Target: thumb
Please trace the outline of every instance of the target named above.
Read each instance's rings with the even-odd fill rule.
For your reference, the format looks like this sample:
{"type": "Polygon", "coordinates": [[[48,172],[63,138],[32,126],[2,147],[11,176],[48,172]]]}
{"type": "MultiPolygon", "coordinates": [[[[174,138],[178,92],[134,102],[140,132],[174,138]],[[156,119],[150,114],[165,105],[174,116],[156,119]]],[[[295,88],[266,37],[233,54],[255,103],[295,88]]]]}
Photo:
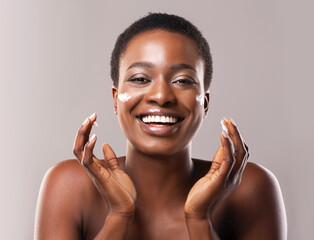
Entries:
{"type": "Polygon", "coordinates": [[[107,144],[103,144],[102,149],[105,161],[106,161],[107,165],[107,167],[111,170],[115,170],[120,169],[120,167],[118,163],[117,158],[114,152],[111,147],[107,144]]]}

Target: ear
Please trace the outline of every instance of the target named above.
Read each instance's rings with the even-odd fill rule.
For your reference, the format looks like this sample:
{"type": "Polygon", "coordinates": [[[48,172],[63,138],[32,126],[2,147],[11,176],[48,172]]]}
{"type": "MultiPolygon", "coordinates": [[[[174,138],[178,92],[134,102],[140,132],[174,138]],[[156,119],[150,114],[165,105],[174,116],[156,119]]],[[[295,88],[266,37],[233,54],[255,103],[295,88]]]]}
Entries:
{"type": "Polygon", "coordinates": [[[207,117],[207,115],[209,108],[210,97],[210,93],[208,90],[204,95],[204,105],[205,117],[207,117]]]}
{"type": "Polygon", "coordinates": [[[112,95],[114,107],[114,113],[117,114],[117,103],[118,91],[116,87],[114,86],[112,86],[112,95]]]}

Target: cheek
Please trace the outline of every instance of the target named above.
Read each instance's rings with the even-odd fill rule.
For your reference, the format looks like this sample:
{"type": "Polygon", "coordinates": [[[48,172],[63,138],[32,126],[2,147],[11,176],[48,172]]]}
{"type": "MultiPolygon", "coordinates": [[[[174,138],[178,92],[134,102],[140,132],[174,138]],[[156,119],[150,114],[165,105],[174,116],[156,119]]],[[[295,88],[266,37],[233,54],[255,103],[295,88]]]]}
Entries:
{"type": "Polygon", "coordinates": [[[193,116],[191,120],[192,120],[193,124],[193,129],[191,128],[192,131],[197,131],[197,130],[200,126],[203,120],[204,116],[204,95],[202,94],[197,94],[193,96],[195,97],[190,98],[189,107],[190,105],[190,112],[193,116]]]}
{"type": "Polygon", "coordinates": [[[130,105],[132,105],[135,99],[134,94],[133,94],[129,92],[123,92],[122,90],[122,92],[118,94],[117,99],[117,105],[118,115],[125,114],[128,108],[130,108],[130,105]]]}
{"type": "Polygon", "coordinates": [[[118,112],[121,112],[121,114],[125,114],[127,112],[125,111],[129,112],[136,106],[141,99],[142,98],[142,94],[140,93],[132,92],[120,91],[122,92],[118,94],[117,99],[118,112]]]}
{"type": "Polygon", "coordinates": [[[135,114],[133,111],[142,98],[140,94],[136,93],[126,92],[122,92],[118,94],[117,101],[117,115],[120,126],[125,135],[127,136],[130,129],[127,127],[131,126],[132,121],[136,120],[135,118],[135,114]]]}
{"type": "Polygon", "coordinates": [[[199,92],[195,92],[197,93],[194,93],[184,97],[183,100],[189,109],[189,110],[193,115],[194,113],[194,118],[198,118],[199,114],[200,115],[202,116],[204,111],[204,104],[205,100],[204,98],[204,94],[199,92]]]}
{"type": "Polygon", "coordinates": [[[203,105],[201,104],[197,101],[195,101],[194,110],[193,114],[194,114],[193,120],[194,124],[198,125],[198,127],[197,127],[198,129],[201,124],[204,116],[203,105]]]}
{"type": "Polygon", "coordinates": [[[205,105],[205,100],[206,102],[205,95],[204,93],[199,93],[201,94],[197,94],[195,98],[195,108],[197,112],[198,113],[195,113],[200,115],[202,119],[206,116],[205,105]]]}
{"type": "Polygon", "coordinates": [[[128,93],[126,92],[122,93],[119,93],[118,96],[118,100],[123,103],[124,103],[130,100],[132,96],[128,93]]]}
{"type": "Polygon", "coordinates": [[[204,100],[205,102],[204,98],[204,94],[201,94],[196,96],[196,100],[202,107],[204,104],[204,100]]]}

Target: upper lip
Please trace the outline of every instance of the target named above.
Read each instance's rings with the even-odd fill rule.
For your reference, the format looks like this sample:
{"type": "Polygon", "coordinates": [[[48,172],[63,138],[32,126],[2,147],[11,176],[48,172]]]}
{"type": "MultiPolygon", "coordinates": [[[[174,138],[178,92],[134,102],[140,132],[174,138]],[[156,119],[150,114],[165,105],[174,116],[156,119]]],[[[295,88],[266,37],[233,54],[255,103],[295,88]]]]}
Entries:
{"type": "Polygon", "coordinates": [[[137,119],[138,118],[145,116],[164,116],[175,117],[179,119],[179,120],[183,120],[185,118],[182,115],[176,112],[167,110],[159,109],[148,109],[136,115],[137,119]]]}

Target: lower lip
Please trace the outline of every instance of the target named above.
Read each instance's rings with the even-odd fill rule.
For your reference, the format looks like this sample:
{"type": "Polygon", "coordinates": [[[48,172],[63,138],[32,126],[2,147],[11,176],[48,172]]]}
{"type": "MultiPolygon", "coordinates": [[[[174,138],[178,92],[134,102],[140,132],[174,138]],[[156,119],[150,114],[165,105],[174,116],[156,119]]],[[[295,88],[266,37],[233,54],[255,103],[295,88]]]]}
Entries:
{"type": "Polygon", "coordinates": [[[139,123],[141,128],[146,132],[152,135],[159,136],[168,136],[176,132],[180,126],[182,121],[172,125],[164,125],[150,124],[146,124],[139,119],[137,119],[139,123]]]}

